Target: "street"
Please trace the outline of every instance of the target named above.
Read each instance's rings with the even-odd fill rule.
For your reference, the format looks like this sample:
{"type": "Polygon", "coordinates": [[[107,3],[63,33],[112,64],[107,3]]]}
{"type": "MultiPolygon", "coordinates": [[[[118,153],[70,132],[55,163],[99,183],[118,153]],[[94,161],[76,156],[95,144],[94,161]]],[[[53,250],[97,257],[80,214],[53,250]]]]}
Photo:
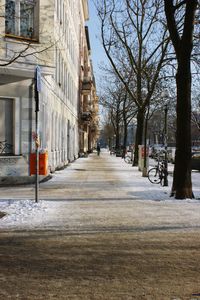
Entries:
{"type": "MultiPolygon", "coordinates": [[[[45,299],[118,300],[140,299],[149,300],[172,300],[200,299],[200,201],[199,172],[193,172],[193,187],[196,199],[188,200],[174,200],[169,197],[170,188],[152,184],[138,172],[137,168],[127,164],[120,158],[111,155],[104,151],[98,157],[95,152],[87,158],[81,158],[72,163],[63,170],[56,172],[51,180],[40,184],[39,201],[40,208],[31,214],[20,208],[11,214],[18,214],[16,218],[7,216],[0,219],[0,299],[22,299],[26,300],[37,299],[45,299]]],[[[34,202],[34,185],[13,187],[0,187],[0,201],[2,205],[7,201],[14,202],[16,206],[21,200],[34,202]]],[[[169,184],[173,178],[169,176],[169,184]]]]}

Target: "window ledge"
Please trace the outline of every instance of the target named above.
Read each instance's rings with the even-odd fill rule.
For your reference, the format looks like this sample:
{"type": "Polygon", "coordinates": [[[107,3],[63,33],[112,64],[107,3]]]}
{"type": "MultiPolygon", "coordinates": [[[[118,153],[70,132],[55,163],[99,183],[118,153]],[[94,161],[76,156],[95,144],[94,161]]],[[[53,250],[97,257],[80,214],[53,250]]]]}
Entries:
{"type": "Polygon", "coordinates": [[[31,38],[19,36],[11,34],[5,34],[5,38],[8,38],[22,41],[27,42],[39,43],[39,40],[35,38],[31,38]]]}

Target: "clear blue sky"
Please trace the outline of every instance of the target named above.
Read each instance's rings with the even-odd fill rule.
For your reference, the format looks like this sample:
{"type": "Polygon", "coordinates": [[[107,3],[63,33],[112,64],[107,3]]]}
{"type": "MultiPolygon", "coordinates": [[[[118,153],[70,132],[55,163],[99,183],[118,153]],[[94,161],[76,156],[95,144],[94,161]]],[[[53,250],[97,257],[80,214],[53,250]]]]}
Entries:
{"type": "Polygon", "coordinates": [[[98,88],[98,83],[100,79],[100,71],[99,66],[103,64],[101,63],[106,61],[106,56],[100,41],[100,25],[98,19],[97,13],[95,7],[93,3],[93,0],[88,0],[89,6],[89,14],[90,18],[88,23],[87,24],[89,28],[89,30],[91,49],[92,57],[94,72],[96,80],[97,86],[98,88]]]}

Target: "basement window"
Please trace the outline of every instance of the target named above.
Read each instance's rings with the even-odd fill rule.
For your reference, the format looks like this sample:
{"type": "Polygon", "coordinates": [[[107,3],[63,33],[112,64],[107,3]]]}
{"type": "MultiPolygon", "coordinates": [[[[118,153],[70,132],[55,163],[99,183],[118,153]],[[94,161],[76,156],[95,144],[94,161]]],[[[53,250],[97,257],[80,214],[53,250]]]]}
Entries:
{"type": "Polygon", "coordinates": [[[38,1],[36,0],[6,0],[5,13],[5,31],[6,35],[20,37],[27,39],[35,39],[38,34],[37,30],[36,29],[36,17],[38,9],[37,10],[37,5],[38,1]]]}

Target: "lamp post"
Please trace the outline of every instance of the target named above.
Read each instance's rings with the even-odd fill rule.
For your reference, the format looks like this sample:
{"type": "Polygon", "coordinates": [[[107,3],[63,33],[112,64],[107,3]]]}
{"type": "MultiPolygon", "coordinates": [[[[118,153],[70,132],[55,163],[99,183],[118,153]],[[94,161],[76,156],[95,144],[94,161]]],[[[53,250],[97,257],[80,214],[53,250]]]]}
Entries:
{"type": "Polygon", "coordinates": [[[165,169],[164,176],[164,186],[168,186],[168,163],[167,146],[167,129],[168,125],[167,123],[168,107],[166,103],[164,111],[164,136],[165,142],[164,140],[165,144],[165,160],[164,165],[165,169]]]}

